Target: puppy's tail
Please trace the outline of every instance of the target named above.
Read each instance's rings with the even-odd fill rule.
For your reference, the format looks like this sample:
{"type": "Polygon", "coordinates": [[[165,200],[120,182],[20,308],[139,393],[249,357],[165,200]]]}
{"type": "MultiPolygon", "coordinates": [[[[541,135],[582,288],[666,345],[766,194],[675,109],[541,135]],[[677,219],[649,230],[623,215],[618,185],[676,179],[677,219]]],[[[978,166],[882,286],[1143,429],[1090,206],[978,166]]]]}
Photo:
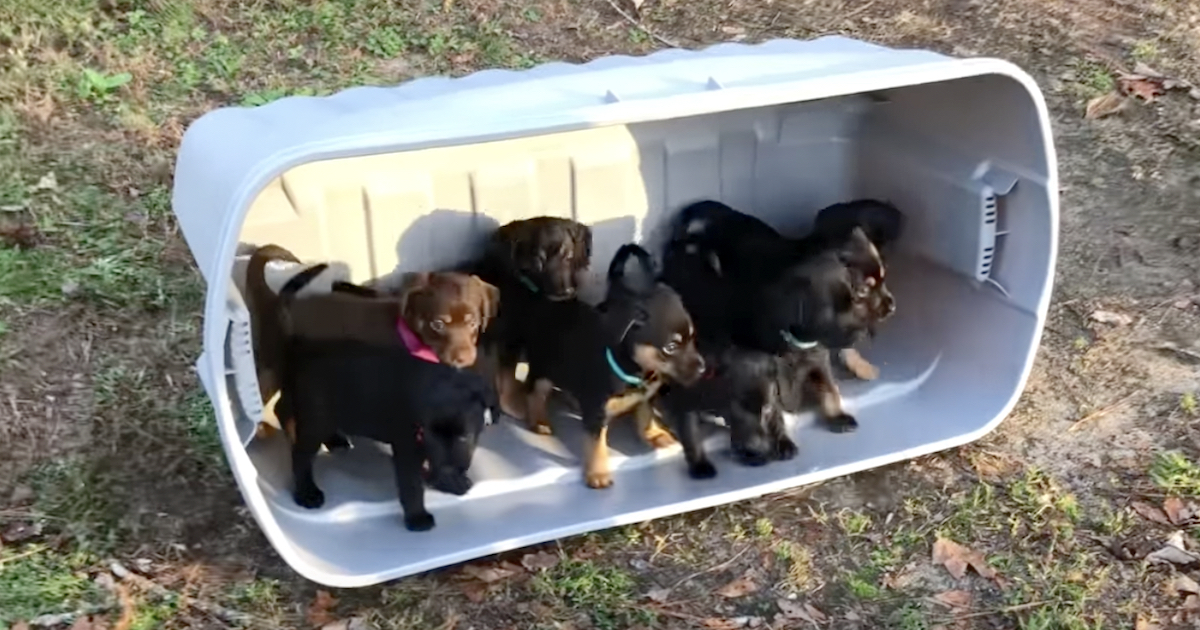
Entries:
{"type": "Polygon", "coordinates": [[[607,277],[610,285],[626,285],[630,275],[630,262],[636,262],[643,277],[653,279],[656,272],[653,258],[649,252],[637,244],[629,243],[621,246],[614,256],[609,267],[607,277]]]}

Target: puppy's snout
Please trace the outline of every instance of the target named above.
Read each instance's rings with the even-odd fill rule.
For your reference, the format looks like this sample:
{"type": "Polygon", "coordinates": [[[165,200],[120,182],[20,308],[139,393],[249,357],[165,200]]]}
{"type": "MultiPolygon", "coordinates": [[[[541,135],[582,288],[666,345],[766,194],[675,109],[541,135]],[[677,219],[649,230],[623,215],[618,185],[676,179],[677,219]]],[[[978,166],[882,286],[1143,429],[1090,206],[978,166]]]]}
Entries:
{"type": "Polygon", "coordinates": [[[450,353],[445,362],[454,368],[464,368],[472,366],[476,361],[476,348],[468,346],[451,349],[450,353]]]}
{"type": "Polygon", "coordinates": [[[706,373],[707,367],[705,360],[701,357],[697,357],[695,364],[694,373],[697,378],[701,377],[706,373]]]}

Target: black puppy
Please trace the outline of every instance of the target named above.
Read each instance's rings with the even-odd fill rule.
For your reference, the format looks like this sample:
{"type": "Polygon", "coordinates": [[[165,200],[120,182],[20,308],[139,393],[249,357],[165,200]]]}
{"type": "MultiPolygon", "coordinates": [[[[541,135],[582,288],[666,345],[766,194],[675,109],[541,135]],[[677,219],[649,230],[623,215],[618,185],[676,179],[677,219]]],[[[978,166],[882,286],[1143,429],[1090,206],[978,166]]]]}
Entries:
{"type": "MultiPolygon", "coordinates": [[[[868,228],[886,244],[898,236],[902,218],[897,210],[883,203],[866,200],[832,206],[821,211],[814,232],[801,239],[786,239],[765,222],[710,199],[690,205],[681,212],[673,231],[672,243],[687,243],[689,253],[702,252],[719,275],[737,286],[754,287],[776,284],[787,285],[797,266],[812,260],[837,275],[836,268],[820,261],[832,254],[849,270],[854,307],[845,306],[842,319],[851,340],[830,348],[836,350],[840,361],[859,378],[875,378],[878,371],[851,347],[857,338],[874,333],[874,327],[894,313],[894,299],[884,282],[884,266],[876,245],[865,235],[868,228]]],[[[786,298],[771,302],[787,309],[791,308],[786,298]]]]}
{"type": "Polygon", "coordinates": [[[416,357],[402,346],[388,346],[349,341],[314,340],[292,337],[288,340],[283,392],[295,417],[295,438],[292,450],[295,501],[305,508],[319,508],[325,497],[313,478],[312,461],[322,442],[332,434],[360,435],[389,444],[407,529],[420,532],[434,527],[434,517],[425,510],[423,473],[427,467],[428,483],[433,488],[455,495],[465,494],[473,484],[466,475],[487,413],[498,413],[494,392],[479,375],[416,357]]]}
{"type": "MultiPolygon", "coordinates": [[[[523,356],[527,341],[521,336],[527,328],[521,324],[537,312],[544,302],[575,301],[583,274],[591,263],[592,233],[588,226],[569,219],[553,217],[536,217],[511,222],[500,227],[488,238],[482,257],[463,266],[462,271],[476,275],[498,288],[503,298],[496,318],[489,329],[484,332],[479,343],[482,364],[493,367],[501,405],[507,415],[519,418],[526,417],[526,401],[515,375],[516,366],[523,356]]],[[[534,431],[549,433],[549,425],[536,425],[534,431]]]]}
{"type": "Polygon", "coordinates": [[[556,387],[569,395],[578,406],[586,434],[584,470],[585,483],[591,488],[604,488],[613,484],[608,462],[607,431],[611,420],[636,410],[641,436],[657,448],[674,441],[667,432],[657,425],[641,403],[654,396],[664,382],[693,383],[704,373],[704,362],[695,348],[693,324],[677,293],[651,276],[639,273],[651,258],[647,251],[631,243],[619,249],[608,270],[609,290],[604,303],[597,309],[576,300],[539,303],[521,323],[528,365],[528,420],[533,426],[548,425],[547,399],[556,387]]]}

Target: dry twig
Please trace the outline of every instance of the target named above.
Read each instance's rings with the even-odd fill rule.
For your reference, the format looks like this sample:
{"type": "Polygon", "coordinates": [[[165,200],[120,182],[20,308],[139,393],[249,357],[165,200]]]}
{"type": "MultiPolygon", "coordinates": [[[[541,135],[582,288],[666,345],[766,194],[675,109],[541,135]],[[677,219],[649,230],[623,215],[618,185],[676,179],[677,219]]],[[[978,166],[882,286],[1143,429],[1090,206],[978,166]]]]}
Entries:
{"type": "Polygon", "coordinates": [[[613,0],[606,0],[611,7],[625,19],[648,36],[669,47],[676,48],[680,47],[677,43],[657,34],[644,25],[635,17],[631,15],[623,9],[613,0]]]}

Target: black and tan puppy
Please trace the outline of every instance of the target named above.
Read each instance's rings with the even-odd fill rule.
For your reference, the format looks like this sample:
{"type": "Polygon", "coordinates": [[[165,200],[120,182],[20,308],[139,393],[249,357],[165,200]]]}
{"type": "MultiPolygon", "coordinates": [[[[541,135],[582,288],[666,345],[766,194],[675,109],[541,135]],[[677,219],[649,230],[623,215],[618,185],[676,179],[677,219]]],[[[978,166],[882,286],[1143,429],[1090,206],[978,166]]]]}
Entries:
{"type": "MultiPolygon", "coordinates": [[[[547,405],[551,392],[557,388],[568,394],[578,408],[587,437],[584,452],[584,482],[591,488],[605,488],[613,484],[608,459],[607,434],[610,421],[639,408],[639,404],[654,396],[663,383],[693,384],[704,372],[704,362],[694,346],[695,328],[677,293],[644,272],[650,256],[640,246],[624,245],[614,258],[608,271],[609,289],[605,302],[597,309],[578,301],[541,301],[521,323],[525,357],[529,365],[527,422],[535,427],[549,422],[547,405]]],[[[637,414],[641,437],[658,448],[675,440],[646,412],[637,414]]]]}
{"type": "Polygon", "coordinates": [[[492,389],[477,374],[417,357],[402,345],[389,346],[349,341],[312,340],[292,336],[287,343],[287,359],[284,371],[283,399],[293,411],[296,429],[291,451],[296,503],[307,508],[317,508],[324,504],[324,495],[315,482],[311,463],[322,442],[330,435],[339,434],[363,436],[389,444],[406,527],[414,532],[431,529],[436,522],[424,505],[424,485],[455,495],[465,494],[473,484],[466,475],[487,413],[499,413],[492,389]]]}

